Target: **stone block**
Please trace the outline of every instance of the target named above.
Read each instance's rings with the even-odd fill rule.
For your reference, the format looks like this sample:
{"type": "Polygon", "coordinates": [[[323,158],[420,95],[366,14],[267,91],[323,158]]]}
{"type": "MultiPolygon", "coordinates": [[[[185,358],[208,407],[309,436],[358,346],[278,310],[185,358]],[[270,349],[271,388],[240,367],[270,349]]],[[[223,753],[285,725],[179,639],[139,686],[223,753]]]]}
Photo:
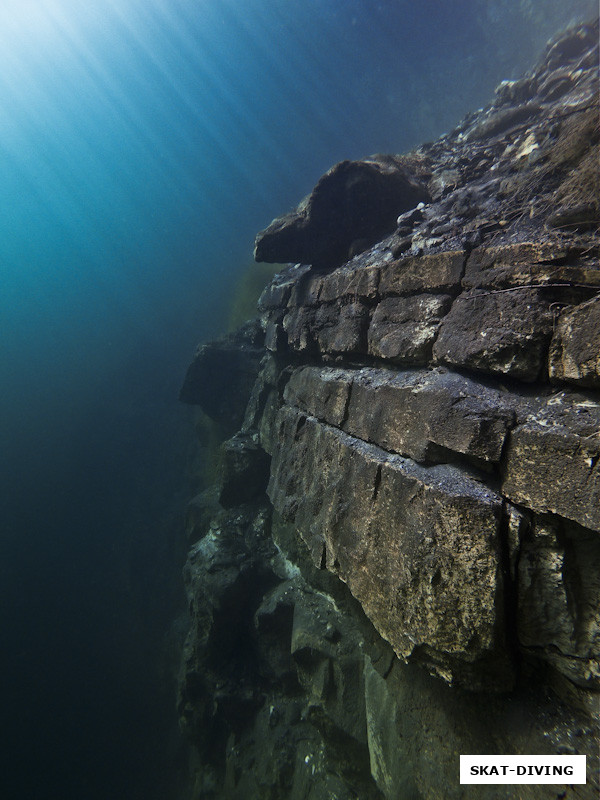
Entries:
{"type": "Polygon", "coordinates": [[[315,306],[319,304],[319,297],[323,280],[322,276],[311,269],[300,275],[292,287],[288,303],[288,307],[293,308],[304,306],[315,306]]]}
{"type": "Polygon", "coordinates": [[[406,295],[427,292],[434,292],[440,294],[447,294],[453,291],[458,291],[466,255],[462,251],[429,254],[418,257],[411,256],[385,264],[381,268],[381,276],[379,284],[379,295],[384,296],[391,294],[406,295]]]}
{"type": "Polygon", "coordinates": [[[468,258],[464,277],[462,283],[465,289],[479,288],[494,289],[514,288],[531,284],[556,284],[573,283],[592,287],[600,285],[600,269],[596,260],[584,258],[573,248],[556,244],[536,242],[521,243],[475,248],[468,258]]]}
{"type": "Polygon", "coordinates": [[[265,333],[265,347],[268,352],[273,353],[283,350],[287,340],[282,326],[283,316],[283,312],[273,312],[263,317],[262,322],[265,333]]]}
{"type": "Polygon", "coordinates": [[[388,450],[408,456],[418,461],[447,461],[444,449],[485,461],[494,462],[499,460],[508,429],[513,420],[513,413],[503,402],[501,393],[458,375],[443,370],[400,372],[390,375],[388,371],[363,369],[354,372],[344,429],[351,434],[388,450]]]}
{"type": "Polygon", "coordinates": [[[402,362],[412,364],[426,364],[430,358],[432,349],[442,318],[450,310],[451,298],[445,295],[421,294],[409,297],[388,297],[380,302],[374,312],[368,332],[368,351],[371,355],[398,363],[402,362]]]}
{"type": "Polygon", "coordinates": [[[576,522],[583,526],[600,532],[600,403],[580,395],[562,393],[551,398],[512,431],[508,441],[502,491],[510,500],[541,513],[551,512],[576,522]]]}
{"type": "Polygon", "coordinates": [[[275,275],[270,283],[263,291],[258,302],[258,307],[261,312],[273,309],[283,308],[287,305],[291,295],[292,289],[303,275],[310,271],[310,266],[300,264],[288,265],[285,269],[275,275]]]}
{"type": "Polygon", "coordinates": [[[315,317],[315,329],[314,333],[321,353],[330,354],[352,353],[359,354],[366,353],[367,346],[366,341],[370,318],[370,308],[361,302],[352,302],[344,305],[322,305],[317,309],[315,317]]]}
{"type": "Polygon", "coordinates": [[[272,454],[276,445],[275,421],[281,402],[277,389],[271,389],[267,395],[259,428],[259,435],[262,448],[270,455],[272,454]]]}
{"type": "Polygon", "coordinates": [[[310,414],[337,427],[341,426],[345,419],[353,371],[330,368],[321,368],[305,367],[294,371],[284,391],[284,398],[287,403],[298,407],[310,414]]]}
{"type": "Polygon", "coordinates": [[[600,388],[600,296],[565,312],[559,317],[550,347],[549,372],[551,379],[566,381],[586,387],[600,388]]]}
{"type": "Polygon", "coordinates": [[[286,315],[283,320],[283,330],[290,348],[297,351],[306,351],[310,352],[316,349],[316,343],[314,335],[315,325],[315,318],[316,308],[309,308],[300,307],[291,309],[286,315]]]}
{"type": "Polygon", "coordinates": [[[548,348],[553,329],[553,316],[548,300],[541,295],[541,289],[522,288],[514,291],[498,291],[484,292],[477,290],[467,292],[457,297],[443,321],[432,352],[436,362],[488,372],[509,375],[524,381],[534,381],[545,368],[548,348]]]}
{"type": "Polygon", "coordinates": [[[321,288],[319,298],[321,302],[331,302],[344,297],[350,297],[355,299],[370,300],[376,299],[378,290],[380,269],[376,266],[365,265],[355,268],[345,265],[322,277],[321,288]]]}
{"type": "Polygon", "coordinates": [[[500,459],[507,431],[514,421],[514,413],[501,392],[442,369],[402,371],[392,373],[388,370],[370,368],[344,369],[325,367],[303,367],[292,374],[284,395],[286,402],[356,437],[376,444],[386,450],[408,456],[418,461],[448,461],[448,450],[486,462],[496,462],[500,459]]]}
{"type": "Polygon", "coordinates": [[[303,306],[291,309],[284,319],[283,324],[289,346],[294,350],[311,354],[362,353],[366,353],[366,339],[370,316],[370,309],[359,301],[346,304],[326,304],[315,307],[303,306]]]}

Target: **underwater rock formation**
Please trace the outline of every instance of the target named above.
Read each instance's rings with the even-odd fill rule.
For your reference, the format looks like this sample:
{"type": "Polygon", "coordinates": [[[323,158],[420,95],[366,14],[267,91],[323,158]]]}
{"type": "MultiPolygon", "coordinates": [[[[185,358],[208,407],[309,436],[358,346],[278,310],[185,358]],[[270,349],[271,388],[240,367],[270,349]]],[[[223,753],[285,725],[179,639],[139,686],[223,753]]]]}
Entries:
{"type": "Polygon", "coordinates": [[[420,202],[430,199],[428,190],[406,166],[407,158],[388,156],[375,156],[362,161],[343,161],[331,168],[319,181],[309,196],[303,200],[295,210],[273,221],[269,227],[257,235],[255,246],[255,260],[273,263],[300,262],[327,269],[343,264],[352,255],[365,249],[387,234],[393,232],[398,213],[412,208],[420,202]]]}
{"type": "Polygon", "coordinates": [[[233,333],[225,336],[221,340],[200,345],[188,369],[180,394],[180,400],[185,403],[199,405],[210,418],[232,433],[238,430],[243,420],[246,406],[260,367],[260,363],[263,356],[263,338],[261,329],[256,321],[250,321],[233,333]]]}
{"type": "Polygon", "coordinates": [[[585,786],[520,786],[520,798],[595,798],[598,794],[600,664],[600,346],[598,25],[578,26],[550,44],[539,65],[520,81],[502,83],[491,106],[465,119],[453,132],[409,154],[338,165],[322,178],[308,202],[258,235],[256,257],[302,261],[279,272],[260,298],[261,333],[204,345],[191,368],[182,397],[222,420],[231,415],[217,484],[192,502],[192,547],[185,572],[191,615],[180,686],[180,718],[198,752],[196,798],[322,800],[330,798],[513,798],[513,786],[458,785],[459,753],[587,754],[588,782],[585,786]],[[219,389],[206,390],[222,355],[219,389]],[[355,226],[364,209],[365,229],[355,226]]]}

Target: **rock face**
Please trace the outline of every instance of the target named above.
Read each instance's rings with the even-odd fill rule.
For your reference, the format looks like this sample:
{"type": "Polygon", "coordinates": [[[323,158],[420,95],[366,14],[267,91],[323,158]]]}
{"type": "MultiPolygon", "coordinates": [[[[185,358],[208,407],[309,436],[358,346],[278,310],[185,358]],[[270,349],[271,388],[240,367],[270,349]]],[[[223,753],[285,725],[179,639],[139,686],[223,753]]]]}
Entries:
{"type": "Polygon", "coordinates": [[[284,408],[276,420],[282,442],[273,459],[269,496],[284,518],[293,521],[308,546],[316,566],[323,566],[341,577],[380,633],[404,661],[425,650],[428,667],[448,680],[460,680],[464,685],[510,689],[513,684],[512,665],[505,646],[503,589],[500,552],[501,498],[452,466],[438,465],[427,468],[350,436],[313,418],[284,408]]]}
{"type": "MultiPolygon", "coordinates": [[[[341,163],[328,172],[294,213],[276,221],[257,237],[256,258],[300,261],[277,275],[260,300],[262,330],[200,348],[182,395],[227,424],[218,483],[194,500],[190,512],[192,545],[186,572],[192,622],[182,672],[179,712],[198,753],[196,798],[324,800],[328,798],[512,798],[512,786],[460,786],[456,780],[460,753],[587,754],[588,784],[554,787],[552,797],[597,798],[600,680],[600,308],[598,153],[598,26],[579,26],[550,44],[538,67],[519,81],[502,83],[492,104],[444,137],[407,155],[341,163]],[[220,358],[225,368],[215,388],[210,383],[220,358]]],[[[533,800],[548,797],[545,786],[522,785],[518,796],[533,800]]]]}

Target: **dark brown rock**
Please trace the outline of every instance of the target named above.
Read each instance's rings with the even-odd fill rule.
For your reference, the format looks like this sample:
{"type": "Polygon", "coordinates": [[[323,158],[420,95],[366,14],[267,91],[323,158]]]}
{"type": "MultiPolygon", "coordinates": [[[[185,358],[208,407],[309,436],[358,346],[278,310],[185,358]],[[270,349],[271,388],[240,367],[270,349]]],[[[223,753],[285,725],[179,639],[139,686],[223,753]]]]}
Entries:
{"type": "Polygon", "coordinates": [[[282,328],[287,344],[294,350],[302,352],[314,353],[317,349],[315,335],[315,309],[302,307],[293,309],[283,318],[282,328]]]}
{"type": "Polygon", "coordinates": [[[382,266],[379,292],[381,296],[392,294],[407,295],[425,292],[450,293],[454,290],[458,291],[465,261],[464,251],[429,254],[421,257],[406,257],[400,261],[390,262],[382,266]]]}
{"type": "Polygon", "coordinates": [[[264,311],[279,308],[285,308],[289,300],[293,286],[296,286],[301,277],[310,269],[308,265],[297,264],[288,266],[288,267],[275,275],[270,283],[264,290],[259,298],[258,307],[260,311],[264,311]]]}
{"type": "Polygon", "coordinates": [[[342,298],[349,297],[355,300],[374,300],[377,296],[380,270],[379,266],[361,265],[356,267],[352,265],[342,266],[331,273],[322,277],[319,298],[320,302],[331,302],[342,298]]]}
{"type": "Polygon", "coordinates": [[[343,304],[326,304],[315,307],[305,306],[291,309],[283,321],[283,328],[287,337],[287,343],[292,349],[310,354],[365,353],[367,349],[366,340],[370,317],[370,308],[359,301],[343,304]]]}
{"type": "Polygon", "coordinates": [[[383,448],[406,455],[421,461],[445,461],[449,458],[441,452],[440,448],[487,461],[499,461],[508,429],[513,419],[513,412],[504,406],[500,394],[465,378],[442,371],[421,373],[398,373],[391,378],[382,371],[362,370],[353,380],[344,428],[351,434],[376,443],[383,448]]]}
{"type": "Polygon", "coordinates": [[[293,285],[289,300],[287,305],[291,308],[318,306],[319,302],[319,298],[322,286],[322,276],[310,267],[293,285]]]}
{"type": "Polygon", "coordinates": [[[348,402],[354,374],[352,371],[332,368],[322,368],[304,367],[293,372],[285,388],[284,397],[286,403],[297,407],[325,422],[337,427],[341,427],[345,421],[347,416],[348,402]]]}
{"type": "Polygon", "coordinates": [[[291,213],[275,220],[257,236],[255,246],[255,260],[271,262],[299,262],[327,268],[335,267],[349,260],[353,241],[364,240],[364,246],[374,243],[394,230],[398,215],[428,199],[427,189],[391,158],[384,161],[375,159],[360,161],[343,161],[332,168],[319,180],[312,193],[291,213]]]}
{"type": "Polygon", "coordinates": [[[589,253],[584,256],[575,248],[559,242],[549,243],[524,242],[508,245],[476,248],[469,256],[463,281],[464,288],[483,288],[493,290],[523,287],[533,284],[538,285],[558,286],[567,298],[569,285],[576,284],[593,291],[595,287],[600,286],[600,270],[595,252],[589,253]]]}
{"type": "Polygon", "coordinates": [[[340,306],[336,305],[326,305],[320,306],[315,315],[315,334],[321,353],[331,354],[350,353],[366,353],[367,347],[366,341],[370,318],[370,308],[361,302],[351,302],[340,306]]]}

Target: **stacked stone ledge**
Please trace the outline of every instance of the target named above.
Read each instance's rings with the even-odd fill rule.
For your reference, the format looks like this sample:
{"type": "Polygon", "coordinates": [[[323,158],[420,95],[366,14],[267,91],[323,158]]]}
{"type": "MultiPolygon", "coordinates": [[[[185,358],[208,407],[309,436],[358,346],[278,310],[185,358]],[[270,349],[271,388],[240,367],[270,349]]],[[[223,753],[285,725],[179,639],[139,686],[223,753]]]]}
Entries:
{"type": "MultiPolygon", "coordinates": [[[[363,266],[359,259],[324,276],[297,267],[290,271],[299,276],[282,308],[269,307],[290,273],[279,276],[261,299],[265,327],[280,325],[275,360],[293,362],[294,356],[320,363],[286,368],[284,393],[273,391],[268,425],[263,423],[263,442],[273,458],[269,492],[275,507],[295,523],[317,562],[336,572],[349,586],[375,625],[400,657],[422,659],[425,665],[451,682],[507,689],[515,678],[511,661],[529,642],[519,642],[520,619],[545,611],[526,606],[532,593],[522,590],[518,568],[512,575],[507,563],[518,563],[522,546],[530,553],[541,520],[551,514],[564,532],[565,547],[578,549],[581,538],[598,548],[600,527],[600,406],[597,395],[558,386],[551,353],[570,349],[564,319],[586,311],[595,301],[586,299],[574,306],[556,302],[557,288],[570,268],[577,270],[578,287],[569,287],[568,300],[600,282],[600,273],[594,263],[566,265],[564,252],[526,243],[485,251],[438,253],[423,257],[389,258],[385,246],[363,266]],[[430,473],[436,463],[448,465],[439,493],[449,515],[457,511],[454,488],[463,480],[486,488],[488,515],[495,520],[491,559],[483,575],[464,563],[465,574],[478,574],[477,589],[421,554],[432,573],[415,581],[414,587],[435,584],[435,591],[425,598],[416,587],[398,599],[403,574],[420,575],[416,562],[404,564],[417,528],[423,535],[424,523],[380,514],[371,499],[372,481],[338,457],[329,463],[325,443],[334,436],[340,450],[389,472],[392,457],[430,473]],[[444,614],[434,595],[444,597],[447,614],[457,620],[466,595],[489,586],[493,625],[487,615],[470,614],[470,637],[481,648],[478,652],[444,632],[444,614]],[[446,309],[433,323],[426,313],[414,314],[407,333],[399,319],[410,304],[446,309]],[[387,576],[377,575],[376,559],[362,552],[368,542],[390,566],[387,576]],[[349,516],[343,510],[363,494],[364,480],[369,487],[364,503],[349,516]],[[509,540],[509,520],[518,517],[521,543],[509,540]],[[419,625],[419,618],[432,617],[439,625],[419,625]],[[304,420],[299,433],[288,419],[304,420]],[[516,608],[509,608],[505,595],[516,598],[516,608]],[[366,457],[365,443],[375,446],[366,457]],[[521,282],[527,274],[531,288],[521,282]],[[349,535],[357,549],[346,544],[349,535]]],[[[577,683],[597,688],[597,619],[582,635],[580,609],[572,608],[571,635],[588,639],[577,683]]],[[[573,651],[552,654],[548,643],[544,649],[529,648],[573,681],[573,651]]],[[[481,531],[465,526],[462,536],[473,547],[481,531]]],[[[575,374],[589,384],[589,355],[575,374]]],[[[432,553],[444,548],[438,531],[432,553]]],[[[457,521],[439,524],[449,532],[457,521]]]]}

